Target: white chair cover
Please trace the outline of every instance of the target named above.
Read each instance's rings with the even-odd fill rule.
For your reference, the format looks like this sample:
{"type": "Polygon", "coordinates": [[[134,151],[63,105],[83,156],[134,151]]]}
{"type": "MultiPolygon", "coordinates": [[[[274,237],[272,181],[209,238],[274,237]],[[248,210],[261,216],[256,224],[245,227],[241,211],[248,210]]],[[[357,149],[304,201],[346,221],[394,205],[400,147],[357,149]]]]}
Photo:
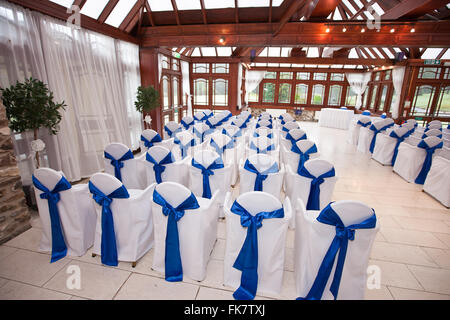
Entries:
{"type": "MultiPolygon", "coordinates": [[[[141,166],[141,162],[134,158],[127,160],[123,161],[123,166],[120,170],[121,175],[123,183],[127,189],[142,189],[146,183],[145,178],[145,169],[141,166]]],[[[111,143],[105,147],[105,152],[109,153],[112,157],[118,160],[128,152],[131,150],[125,145],[121,143],[111,143]]],[[[115,177],[115,167],[111,163],[111,159],[104,158],[105,168],[105,172],[115,177]]]]}
{"type": "Polygon", "coordinates": [[[175,121],[170,121],[166,123],[164,127],[164,135],[165,139],[168,139],[173,138],[174,134],[178,131],[180,131],[183,129],[182,125],[178,123],[175,121]],[[171,134],[166,130],[169,129],[171,133],[171,134]]]}
{"type": "MultiPolygon", "coordinates": [[[[261,212],[268,212],[276,210],[283,207],[284,211],[284,218],[268,219],[263,220],[261,228],[257,230],[258,244],[258,287],[257,293],[264,294],[279,294],[281,290],[283,278],[285,255],[285,244],[289,220],[291,219],[292,211],[290,199],[286,197],[282,205],[280,201],[274,196],[264,192],[249,192],[239,196],[237,199],[238,203],[247,210],[250,214],[255,215],[261,212]]],[[[223,210],[225,211],[227,235],[224,262],[224,284],[235,289],[240,286],[241,274],[242,272],[234,268],[233,265],[242,247],[247,234],[247,229],[241,226],[240,216],[235,214],[230,211],[234,200],[228,192],[223,210]]]]}
{"type": "MultiPolygon", "coordinates": [[[[297,170],[292,170],[291,166],[287,166],[285,179],[286,183],[286,196],[292,199],[301,199],[305,205],[307,204],[311,189],[311,183],[312,179],[298,175],[297,170]]],[[[324,182],[320,186],[320,199],[319,197],[320,210],[327,206],[331,201],[335,186],[338,178],[335,176],[324,178],[324,182]]],[[[333,167],[331,163],[325,160],[319,159],[313,159],[305,162],[304,166],[313,176],[318,177],[323,174],[330,171],[333,167]]],[[[295,216],[294,214],[289,226],[291,228],[295,228],[295,216]]]]}
{"type": "Polygon", "coordinates": [[[191,116],[187,116],[189,115],[185,116],[181,119],[181,125],[183,126],[183,130],[191,130],[195,122],[195,119],[191,116]]]}
{"type": "MultiPolygon", "coordinates": [[[[173,141],[173,137],[172,139],[163,140],[160,142],[154,142],[153,145],[156,146],[162,146],[167,148],[170,150],[172,149],[174,145],[173,141]]],[[[143,131],[141,135],[146,139],[149,141],[153,141],[152,140],[158,133],[155,131],[151,129],[147,129],[143,131]]],[[[144,141],[141,140],[140,143],[141,150],[145,153],[148,149],[145,145],[144,141]]]]}
{"type": "Polygon", "coordinates": [[[255,154],[258,154],[258,150],[256,150],[252,148],[252,144],[257,148],[259,149],[260,153],[264,153],[269,155],[272,156],[278,163],[280,160],[280,147],[276,140],[267,138],[268,137],[261,137],[257,138],[253,137],[250,137],[249,146],[246,147],[246,156],[248,157],[255,154]],[[272,150],[266,150],[272,146],[273,144],[272,150]]]}
{"type": "Polygon", "coordinates": [[[208,140],[208,135],[213,132],[212,131],[210,127],[206,123],[200,122],[202,123],[196,123],[193,127],[194,136],[196,141],[196,143],[197,145],[203,143],[207,140],[208,140]]]}
{"type": "MultiPolygon", "coordinates": [[[[179,239],[179,245],[183,271],[183,275],[193,280],[200,281],[204,280],[206,276],[206,268],[217,237],[217,227],[219,212],[219,208],[217,204],[217,198],[218,192],[216,192],[211,199],[196,197],[200,208],[193,210],[186,210],[184,215],[177,223],[179,239]]],[[[168,217],[163,215],[161,206],[153,201],[151,201],[152,211],[154,224],[155,242],[152,268],[158,272],[165,273],[165,252],[168,217]]],[[[165,182],[156,186],[155,189],[172,207],[176,208],[191,195],[191,191],[185,187],[179,184],[171,182],[165,182]]]]}
{"type": "MultiPolygon", "coordinates": [[[[419,174],[421,170],[427,154],[425,150],[416,146],[413,146],[407,143],[401,143],[399,147],[397,158],[393,168],[393,171],[400,175],[402,178],[411,183],[413,183],[419,174]]],[[[443,141],[436,137],[427,137],[429,138],[423,139],[429,147],[433,147],[443,141]]]]}
{"type": "MultiPolygon", "coordinates": [[[[397,146],[398,139],[392,137],[387,134],[379,134],[376,141],[374,151],[372,155],[372,158],[383,165],[392,165],[392,161],[394,154],[396,144],[397,146]]],[[[400,127],[393,130],[398,137],[402,137],[409,132],[409,128],[405,127],[400,127]]]]}
{"type": "Polygon", "coordinates": [[[272,122],[270,120],[264,119],[260,119],[257,123],[257,127],[268,127],[272,126],[272,122]]]}
{"type": "MultiPolygon", "coordinates": [[[[91,201],[91,196],[87,184],[79,184],[73,186],[67,190],[59,192],[60,199],[57,205],[61,225],[68,256],[82,256],[93,245],[95,232],[96,218],[96,214],[95,209],[91,201]]],[[[52,252],[52,232],[48,201],[47,199],[41,199],[40,195],[44,192],[34,188],[38,210],[42,227],[42,235],[39,250],[45,252],[52,252]]],[[[63,177],[62,173],[49,168],[40,168],[35,171],[34,175],[39,181],[44,186],[51,192],[63,177]]]]}
{"type": "MultiPolygon", "coordinates": [[[[298,297],[306,297],[311,288],[318,273],[319,268],[336,234],[336,227],[316,221],[321,211],[306,211],[304,203],[299,199],[296,203],[296,223],[294,253],[294,273],[296,285],[296,293],[298,297]]],[[[348,245],[337,300],[363,300],[366,286],[367,267],[372,246],[379,228],[378,221],[374,229],[356,229],[354,241],[348,241],[348,245]]],[[[360,223],[374,214],[373,210],[365,204],[355,201],[339,201],[330,205],[346,226],[360,223]]],[[[334,299],[330,291],[330,287],[333,279],[337,256],[335,262],[321,299],[325,300],[334,299]]]]}
{"type": "MultiPolygon", "coordinates": [[[[283,160],[286,166],[290,166],[293,172],[297,172],[298,167],[300,159],[300,155],[299,154],[292,151],[291,152],[292,147],[292,145],[290,148],[284,147],[282,148],[283,160]]],[[[303,152],[310,150],[315,144],[313,141],[309,140],[300,140],[296,142],[297,147],[303,152]]],[[[314,152],[309,154],[310,159],[314,159],[319,157],[321,153],[317,152],[314,152]]]]}
{"type": "Polygon", "coordinates": [[[430,170],[425,181],[423,188],[424,191],[432,196],[448,208],[450,207],[450,158],[448,159],[444,158],[440,156],[433,157],[432,165],[430,170]]]}
{"type": "MultiPolygon", "coordinates": [[[[110,207],[113,215],[115,236],[116,238],[118,260],[128,262],[136,262],[153,247],[153,221],[151,213],[151,204],[150,200],[153,192],[154,184],[143,190],[139,190],[127,189],[131,198],[123,199],[113,199],[110,207]]],[[[103,194],[108,195],[122,186],[121,182],[113,176],[102,173],[97,173],[92,176],[90,180],[103,194]]],[[[102,223],[102,207],[94,202],[97,213],[97,220],[95,238],[93,249],[94,254],[101,255],[102,223]]]]}
{"type": "Polygon", "coordinates": [[[370,117],[364,116],[360,116],[358,120],[351,126],[349,130],[350,134],[348,142],[356,146],[358,145],[359,135],[361,127],[365,126],[366,127],[370,126],[371,122],[371,121],[370,117]]]}
{"type": "Polygon", "coordinates": [[[300,128],[299,124],[295,121],[291,121],[286,123],[281,127],[281,136],[285,138],[288,132],[293,129],[300,129],[300,128]]]}
{"type": "MultiPolygon", "coordinates": [[[[284,181],[285,172],[285,168],[284,164],[278,164],[276,160],[269,155],[263,154],[254,154],[248,158],[249,162],[261,173],[263,173],[270,168],[276,163],[278,167],[278,172],[274,173],[268,173],[266,178],[263,182],[263,187],[262,191],[273,195],[279,200],[284,181]]],[[[245,169],[244,167],[246,160],[242,159],[241,160],[239,167],[240,180],[239,191],[241,195],[248,192],[254,191],[256,178],[257,176],[256,174],[245,169]]]]}
{"type": "MultiPolygon", "coordinates": [[[[165,170],[161,174],[162,183],[169,181],[179,183],[185,186],[189,185],[188,184],[188,179],[186,157],[185,161],[181,160],[177,160],[175,156],[173,156],[173,162],[168,164],[164,164],[165,170]]],[[[158,163],[159,163],[169,154],[170,150],[161,146],[155,146],[151,148],[146,152],[158,163]]],[[[147,182],[147,186],[156,183],[156,177],[154,168],[154,164],[146,160],[146,158],[140,161],[145,161],[146,172],[147,182]]]]}

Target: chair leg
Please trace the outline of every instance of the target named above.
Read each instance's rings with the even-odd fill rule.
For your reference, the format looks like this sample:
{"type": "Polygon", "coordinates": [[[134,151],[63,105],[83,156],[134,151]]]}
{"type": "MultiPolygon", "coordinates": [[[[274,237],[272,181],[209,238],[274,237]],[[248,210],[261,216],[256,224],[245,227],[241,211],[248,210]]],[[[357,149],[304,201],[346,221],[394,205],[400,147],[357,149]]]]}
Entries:
{"type": "Polygon", "coordinates": [[[132,268],[135,268],[137,263],[136,261],[134,262],[132,262],[132,268]]]}

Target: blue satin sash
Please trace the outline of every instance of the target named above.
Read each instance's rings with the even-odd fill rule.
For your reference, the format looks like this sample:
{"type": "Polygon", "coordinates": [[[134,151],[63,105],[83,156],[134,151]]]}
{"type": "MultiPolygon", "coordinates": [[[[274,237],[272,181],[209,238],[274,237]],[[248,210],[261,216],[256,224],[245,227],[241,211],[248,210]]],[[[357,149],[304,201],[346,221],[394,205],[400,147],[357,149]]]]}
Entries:
{"type": "Polygon", "coordinates": [[[142,135],[140,139],[144,142],[145,147],[150,148],[154,146],[154,143],[158,143],[162,141],[162,140],[161,136],[157,133],[150,141],[142,135]]]}
{"type": "Polygon", "coordinates": [[[286,139],[291,141],[292,145],[293,145],[297,142],[301,140],[306,140],[307,138],[307,137],[306,133],[301,136],[300,138],[296,139],[293,138],[289,132],[286,135],[286,139]]]}
{"type": "Polygon", "coordinates": [[[210,199],[212,197],[209,177],[214,174],[214,170],[224,168],[223,160],[221,158],[217,158],[215,161],[206,168],[203,165],[199,163],[194,159],[192,159],[192,163],[191,161],[192,166],[202,171],[203,179],[203,190],[202,197],[210,199]]]}
{"type": "Polygon", "coordinates": [[[221,147],[218,146],[216,142],[212,139],[211,138],[210,144],[216,151],[219,155],[223,156],[224,153],[226,149],[230,149],[234,148],[235,144],[233,139],[231,139],[229,143],[221,147]]]}
{"type": "Polygon", "coordinates": [[[101,225],[102,229],[101,244],[101,260],[104,265],[113,266],[118,266],[118,259],[117,246],[114,225],[113,214],[110,206],[114,198],[125,199],[130,197],[128,192],[124,185],[114,191],[110,194],[106,195],[96,187],[93,183],[89,181],[89,189],[92,194],[95,202],[102,206],[102,210],[101,225]]]}
{"type": "Polygon", "coordinates": [[[394,132],[396,131],[392,131],[389,135],[391,137],[397,139],[396,145],[395,146],[393,155],[391,163],[392,166],[394,166],[398,153],[398,149],[401,142],[402,142],[408,137],[409,133],[409,132],[400,137],[394,132]]]}
{"type": "Polygon", "coordinates": [[[165,167],[166,164],[169,164],[174,162],[173,157],[171,152],[170,152],[158,163],[147,151],[146,156],[146,161],[147,161],[153,164],[153,168],[155,176],[155,179],[158,184],[162,182],[161,174],[164,172],[166,168],[165,167]]]}
{"type": "Polygon", "coordinates": [[[247,124],[249,120],[244,121],[241,125],[237,125],[237,124],[236,122],[232,122],[232,126],[233,125],[237,126],[241,129],[247,128],[247,124]]]}
{"type": "Polygon", "coordinates": [[[416,146],[423,149],[425,149],[426,153],[426,157],[423,164],[422,168],[419,174],[415,180],[416,185],[417,184],[424,184],[427,176],[432,164],[432,158],[434,153],[436,149],[439,149],[443,147],[443,143],[442,141],[435,146],[433,147],[429,147],[427,143],[423,140],[416,146]]]}
{"type": "Polygon", "coordinates": [[[56,185],[51,191],[46,187],[33,175],[32,177],[32,181],[35,187],[43,193],[39,194],[41,199],[47,199],[48,203],[49,212],[51,225],[52,243],[52,250],[51,263],[55,262],[63,258],[67,255],[67,247],[65,241],[61,224],[59,212],[57,204],[60,200],[60,192],[71,189],[71,185],[64,176],[60,180],[56,185]]]}
{"type": "Polygon", "coordinates": [[[362,115],[369,116],[371,115],[371,112],[367,111],[364,111],[362,114],[362,115]]]}
{"type": "Polygon", "coordinates": [[[357,125],[360,125],[362,127],[367,127],[371,125],[371,122],[370,121],[366,123],[364,123],[359,120],[358,119],[357,125]]]}
{"type": "Polygon", "coordinates": [[[255,150],[259,153],[267,154],[268,152],[276,149],[274,144],[269,145],[266,149],[260,149],[255,145],[253,141],[252,141],[250,145],[250,149],[255,150]]]}
{"type": "Polygon", "coordinates": [[[263,191],[263,181],[267,180],[268,175],[272,173],[276,173],[279,171],[277,162],[276,164],[275,162],[271,167],[266,170],[262,172],[259,172],[253,164],[247,159],[244,166],[244,169],[255,174],[256,174],[255,184],[254,187],[254,191],[263,191]]]}
{"type": "Polygon", "coordinates": [[[325,178],[335,177],[335,169],[333,168],[327,172],[324,173],[318,177],[313,176],[306,168],[307,167],[303,166],[298,173],[299,175],[307,178],[312,179],[311,186],[308,198],[306,209],[309,210],[320,210],[320,185],[325,182],[325,178]]]}
{"type": "Polygon", "coordinates": [[[175,138],[174,143],[179,145],[181,153],[181,156],[183,160],[187,155],[188,150],[191,146],[195,146],[196,144],[196,143],[195,139],[192,139],[186,144],[184,146],[178,138],[175,138]]]}
{"type": "Polygon", "coordinates": [[[270,124],[267,126],[261,126],[260,123],[257,123],[256,126],[256,128],[265,127],[266,128],[273,129],[273,125],[271,124],[270,124]]]}
{"type": "Polygon", "coordinates": [[[211,128],[204,131],[202,133],[200,132],[194,127],[193,129],[193,133],[199,138],[201,143],[203,143],[205,139],[205,136],[214,132],[214,128],[211,128]]]}
{"type": "Polygon", "coordinates": [[[180,127],[179,126],[176,130],[172,131],[166,126],[164,126],[164,130],[166,131],[170,138],[174,137],[175,134],[182,131],[182,128],[180,127]]]}
{"type": "Polygon", "coordinates": [[[229,133],[226,129],[222,129],[222,133],[225,134],[230,137],[235,141],[236,141],[236,139],[242,136],[242,130],[240,129],[233,134],[233,135],[229,133]]]}
{"type": "Polygon", "coordinates": [[[309,149],[304,152],[301,151],[297,145],[297,144],[294,143],[291,149],[291,151],[299,155],[299,162],[297,170],[297,173],[300,174],[301,170],[303,167],[306,161],[308,161],[310,158],[310,154],[316,153],[318,152],[317,148],[315,144],[309,148],[309,149]]]}
{"type": "Polygon", "coordinates": [[[216,124],[212,124],[210,120],[211,119],[207,119],[205,123],[212,129],[214,129],[221,124],[218,123],[220,122],[219,120],[216,124]]]}
{"type": "Polygon", "coordinates": [[[376,227],[377,218],[373,209],[373,215],[368,218],[361,223],[352,225],[345,227],[345,226],[338,215],[332,208],[331,203],[322,210],[317,219],[319,222],[336,227],[336,234],[319,268],[318,273],[310,290],[306,297],[302,298],[297,298],[297,300],[319,300],[321,299],[332,270],[337,254],[339,253],[333,278],[330,288],[330,291],[336,301],[338,295],[343,269],[345,262],[348,245],[348,240],[353,241],[355,238],[355,230],[360,229],[372,229],[376,227]]]}
{"type": "Polygon", "coordinates": [[[165,280],[171,282],[183,281],[183,273],[179,242],[179,236],[177,223],[184,215],[186,210],[192,210],[197,209],[200,207],[194,194],[192,194],[182,203],[178,207],[174,208],[154,189],[153,197],[153,201],[161,206],[163,215],[168,217],[165,244],[165,280]]]}
{"type": "Polygon", "coordinates": [[[198,121],[203,121],[209,118],[208,117],[208,116],[203,113],[203,117],[199,119],[196,115],[194,115],[194,119],[198,121]]]}
{"type": "MultiPolygon", "coordinates": [[[[430,136],[426,135],[428,134],[423,134],[422,137],[422,139],[424,139],[430,136]]],[[[442,139],[442,134],[438,135],[435,137],[442,139]]]]}
{"type": "Polygon", "coordinates": [[[194,120],[189,123],[187,123],[183,120],[180,121],[182,122],[180,122],[185,129],[185,130],[189,130],[190,127],[193,126],[195,121],[194,120]]]}
{"type": "Polygon", "coordinates": [[[122,181],[121,170],[124,166],[123,160],[124,161],[129,160],[134,158],[133,153],[129,149],[120,159],[116,159],[106,151],[104,153],[105,158],[111,160],[111,164],[114,168],[115,177],[121,181],[122,181]]]}
{"type": "Polygon", "coordinates": [[[262,220],[276,218],[284,218],[284,209],[281,208],[271,212],[261,212],[253,216],[235,200],[231,208],[231,212],[240,216],[241,225],[245,228],[247,228],[247,234],[242,247],[233,265],[235,269],[242,271],[240,287],[233,293],[233,297],[237,300],[253,300],[257,291],[258,279],[258,275],[257,271],[258,267],[258,247],[257,230],[262,227],[262,220]]]}
{"type": "MultiPolygon", "coordinates": [[[[266,137],[270,139],[273,139],[274,135],[273,137],[273,133],[270,133],[266,136],[262,136],[265,137],[266,137]]],[[[254,132],[253,136],[256,137],[261,137],[261,135],[256,132],[254,132]]]]}
{"type": "Polygon", "coordinates": [[[374,132],[371,142],[370,147],[369,149],[371,153],[373,153],[376,141],[376,136],[382,131],[394,125],[394,123],[387,125],[379,129],[378,129],[373,125],[370,126],[369,129],[374,132]]]}

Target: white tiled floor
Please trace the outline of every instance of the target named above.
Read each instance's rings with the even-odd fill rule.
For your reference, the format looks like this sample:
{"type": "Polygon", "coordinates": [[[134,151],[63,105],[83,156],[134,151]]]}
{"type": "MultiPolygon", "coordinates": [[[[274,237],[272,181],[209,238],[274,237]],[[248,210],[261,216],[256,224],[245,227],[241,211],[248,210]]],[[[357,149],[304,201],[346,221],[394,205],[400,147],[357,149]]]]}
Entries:
{"type": "MultiPolygon", "coordinates": [[[[316,123],[300,123],[310,138],[316,142],[322,157],[334,163],[338,178],[333,200],[361,200],[374,207],[381,226],[373,247],[369,264],[378,266],[381,270],[381,289],[366,290],[366,299],[450,299],[450,211],[434,199],[421,191],[421,186],[408,183],[392,172],[392,167],[383,167],[368,156],[357,152],[354,147],[346,143],[347,131],[318,127],[316,123]]],[[[93,258],[90,250],[84,257],[67,257],[53,264],[49,264],[50,254],[39,253],[40,223],[36,218],[31,229],[0,247],[0,299],[232,299],[232,289],[222,285],[226,229],[223,221],[219,222],[218,238],[208,266],[206,279],[200,283],[187,279],[180,283],[165,282],[162,275],[151,270],[153,251],[148,252],[133,269],[129,263],[120,263],[116,269],[102,266],[99,257],[93,258]],[[67,270],[72,264],[80,267],[82,278],[81,290],[67,289],[66,282],[69,275],[67,270]]],[[[294,231],[289,230],[288,234],[283,289],[279,297],[257,297],[257,299],[295,299],[293,275],[293,245],[294,231]]]]}

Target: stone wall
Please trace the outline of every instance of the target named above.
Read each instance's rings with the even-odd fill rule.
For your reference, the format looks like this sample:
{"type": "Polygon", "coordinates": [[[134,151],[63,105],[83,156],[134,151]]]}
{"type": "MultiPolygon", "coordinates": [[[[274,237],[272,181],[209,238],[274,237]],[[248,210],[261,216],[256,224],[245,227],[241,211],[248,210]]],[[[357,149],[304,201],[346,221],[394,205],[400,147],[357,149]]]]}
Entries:
{"type": "Polygon", "coordinates": [[[14,152],[12,140],[4,106],[0,102],[0,245],[32,227],[30,221],[30,212],[26,203],[25,195],[23,191],[21,179],[14,152]]]}

